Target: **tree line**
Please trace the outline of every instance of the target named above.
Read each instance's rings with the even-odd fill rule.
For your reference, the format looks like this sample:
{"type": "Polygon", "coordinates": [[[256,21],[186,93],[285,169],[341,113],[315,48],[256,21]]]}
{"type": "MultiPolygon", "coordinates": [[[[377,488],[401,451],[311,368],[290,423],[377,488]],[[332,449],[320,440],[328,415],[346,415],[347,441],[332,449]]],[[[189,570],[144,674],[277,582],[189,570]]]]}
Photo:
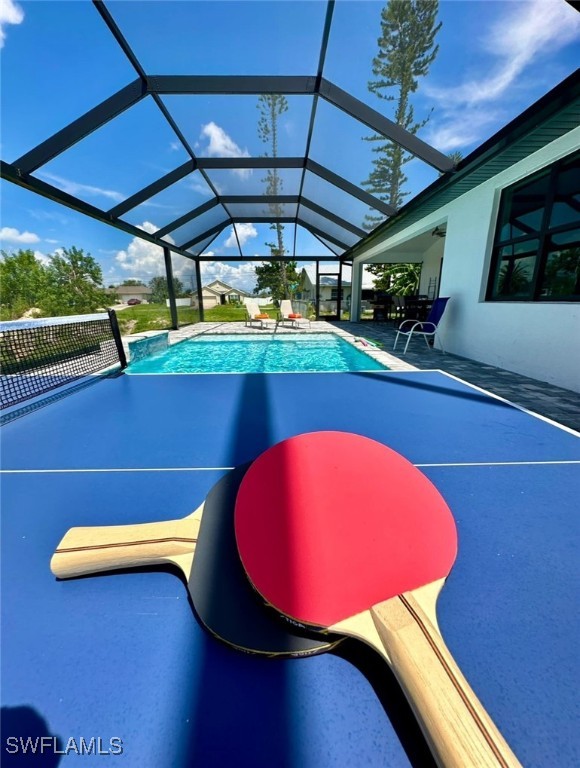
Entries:
{"type": "MultiPolygon", "coordinates": [[[[0,268],[0,315],[2,320],[17,319],[29,314],[48,317],[93,313],[114,305],[118,299],[114,286],[104,287],[101,267],[91,254],[73,245],[47,257],[46,261],[39,259],[31,249],[21,249],[14,252],[1,251],[0,268]]],[[[148,286],[151,290],[148,301],[154,303],[164,303],[168,296],[168,285],[165,277],[157,276],[148,281],[148,286]]],[[[175,296],[192,295],[178,278],[173,278],[175,296]]],[[[145,284],[138,280],[128,279],[122,285],[141,286],[145,284]]]]}
{"type": "Polygon", "coordinates": [[[32,250],[21,250],[11,253],[2,250],[0,264],[0,301],[2,309],[2,320],[22,317],[26,312],[34,308],[41,316],[53,316],[83,314],[94,312],[111,304],[111,297],[103,285],[101,268],[92,256],[73,245],[47,257],[46,263],[36,257],[32,250]]]}

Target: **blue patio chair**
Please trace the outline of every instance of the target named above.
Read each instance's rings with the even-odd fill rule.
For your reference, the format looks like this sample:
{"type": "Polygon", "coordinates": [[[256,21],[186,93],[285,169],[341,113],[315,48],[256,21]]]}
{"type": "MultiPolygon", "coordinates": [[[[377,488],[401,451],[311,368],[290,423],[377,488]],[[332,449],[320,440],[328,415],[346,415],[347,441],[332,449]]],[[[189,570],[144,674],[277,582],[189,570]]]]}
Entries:
{"type": "MultiPolygon", "coordinates": [[[[404,320],[398,328],[393,349],[395,351],[400,334],[406,336],[407,340],[403,352],[403,356],[406,352],[410,341],[414,334],[423,336],[427,347],[430,348],[429,342],[428,338],[434,338],[437,332],[439,323],[442,317],[450,297],[445,297],[436,299],[433,304],[426,320],[422,321],[411,319],[404,320]]],[[[442,346],[440,341],[442,351],[444,351],[442,346]]]]}

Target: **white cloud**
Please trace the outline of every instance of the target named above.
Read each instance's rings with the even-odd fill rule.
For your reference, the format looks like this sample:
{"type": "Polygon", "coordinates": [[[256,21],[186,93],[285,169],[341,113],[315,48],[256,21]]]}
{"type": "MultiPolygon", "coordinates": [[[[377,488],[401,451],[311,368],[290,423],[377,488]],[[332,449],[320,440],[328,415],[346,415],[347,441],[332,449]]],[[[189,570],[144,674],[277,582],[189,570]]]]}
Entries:
{"type": "Polygon", "coordinates": [[[4,27],[8,24],[20,24],[24,18],[24,11],[12,0],[0,0],[0,48],[4,47],[4,42],[6,37],[6,33],[4,27]]]}
{"type": "Polygon", "coordinates": [[[60,240],[45,238],[45,242],[46,242],[50,244],[57,244],[59,241],[60,240]]]}
{"type": "Polygon", "coordinates": [[[39,172],[39,175],[49,180],[54,182],[65,192],[75,196],[79,196],[84,193],[89,196],[103,196],[116,202],[120,202],[125,199],[124,195],[118,192],[76,182],[64,178],[47,172],[39,172]]]}
{"type": "MultiPolygon", "coordinates": [[[[117,283],[129,278],[138,279],[146,284],[154,276],[165,276],[165,268],[162,248],[139,238],[133,238],[126,250],[116,252],[115,264],[106,274],[106,283],[117,283]],[[119,277],[119,267],[122,273],[119,277]]],[[[252,293],[256,286],[255,267],[264,264],[262,260],[238,262],[222,262],[213,260],[200,262],[200,269],[202,285],[206,285],[216,280],[220,280],[230,285],[252,293]]],[[[195,266],[193,261],[174,254],[172,260],[174,276],[183,281],[189,289],[190,283],[195,289],[195,266]]],[[[363,270],[363,287],[372,287],[374,276],[367,272],[366,265],[363,270]]],[[[306,264],[301,263],[297,266],[299,273],[305,265],[314,282],[316,269],[314,262],[306,264]]],[[[145,222],[139,227],[148,233],[154,233],[159,228],[150,222],[145,222]]],[[[249,228],[251,238],[258,234],[252,224],[238,224],[236,228],[249,228]]],[[[343,279],[350,282],[351,272],[350,267],[343,267],[343,279]]],[[[213,257],[217,255],[214,250],[202,252],[203,257],[213,257]]]]}
{"type": "Polygon", "coordinates": [[[68,217],[59,211],[47,211],[40,209],[26,209],[26,213],[31,217],[39,221],[46,222],[44,221],[56,222],[62,226],[66,226],[70,223],[68,217]]]}
{"type": "MultiPolygon", "coordinates": [[[[129,278],[138,279],[146,284],[152,277],[161,276],[165,277],[165,268],[162,248],[139,238],[133,238],[126,249],[116,252],[115,264],[106,274],[106,283],[117,283],[129,278]]],[[[255,272],[256,263],[248,262],[237,264],[214,261],[200,263],[202,284],[206,285],[214,280],[219,279],[233,286],[249,292],[253,291],[256,283],[255,272]]],[[[174,277],[179,278],[190,288],[190,282],[195,289],[195,266],[192,260],[173,254],[172,262],[174,277]]],[[[150,234],[154,233],[158,228],[150,222],[145,222],[139,227],[150,234]]],[[[202,256],[214,256],[214,251],[206,251],[202,256]]]]}
{"type": "Polygon", "coordinates": [[[428,142],[443,152],[450,152],[477,143],[489,128],[493,129],[502,118],[502,111],[491,109],[482,110],[478,108],[469,110],[465,108],[461,110],[461,114],[457,114],[450,110],[445,112],[445,119],[430,129],[428,142]]]}
{"type": "MultiPolygon", "coordinates": [[[[117,251],[115,258],[116,264],[125,272],[130,272],[132,276],[145,282],[153,277],[165,274],[163,248],[136,236],[131,241],[126,250],[117,251]]],[[[150,222],[145,222],[138,227],[149,234],[156,232],[159,228],[150,222]]],[[[174,243],[168,236],[167,241],[174,243]]]]}
{"type": "MultiPolygon", "coordinates": [[[[209,197],[213,196],[213,192],[205,182],[200,180],[194,180],[189,183],[190,189],[205,197],[209,197]]],[[[221,194],[221,191],[218,186],[214,183],[214,185],[219,193],[221,194]]]]}
{"type": "Polygon", "coordinates": [[[174,142],[170,142],[170,150],[173,151],[177,151],[183,148],[181,143],[177,141],[172,141],[174,142]]]}
{"type": "Polygon", "coordinates": [[[22,244],[30,244],[39,242],[40,240],[39,236],[34,233],[26,231],[22,232],[12,227],[2,227],[0,230],[0,240],[13,243],[22,244]]]}
{"type": "Polygon", "coordinates": [[[440,88],[426,87],[425,92],[447,107],[458,102],[470,106],[496,100],[502,96],[529,64],[546,52],[552,54],[580,37],[580,15],[565,3],[551,0],[529,0],[525,2],[506,3],[507,13],[496,20],[481,41],[481,47],[498,60],[479,78],[474,78],[455,87],[440,88]]]}
{"type": "Polygon", "coordinates": [[[49,255],[37,250],[35,250],[34,253],[35,258],[41,262],[42,263],[46,265],[50,263],[50,259],[49,255]]]}
{"type": "Polygon", "coordinates": [[[507,99],[515,87],[521,85],[520,78],[529,72],[529,68],[547,54],[553,55],[559,50],[580,38],[580,16],[568,3],[551,0],[526,0],[526,2],[510,2],[500,6],[505,10],[483,33],[478,46],[490,56],[490,62],[481,75],[465,78],[459,84],[440,87],[425,84],[424,93],[436,101],[442,110],[440,119],[431,123],[427,140],[443,151],[449,151],[478,142],[485,134],[484,129],[502,119],[507,99]]]}
{"type": "MultiPolygon", "coordinates": [[[[252,293],[256,286],[256,282],[255,267],[263,262],[246,262],[239,264],[209,261],[211,262],[201,262],[200,266],[202,282],[204,286],[218,279],[234,287],[239,288],[247,292],[252,293]]],[[[210,251],[206,255],[213,255],[210,251]]]]}
{"type": "MultiPolygon", "coordinates": [[[[204,150],[209,157],[220,157],[233,158],[250,157],[248,150],[240,148],[231,137],[227,134],[225,130],[212,121],[203,125],[200,138],[208,139],[208,145],[204,150]]],[[[246,178],[252,173],[252,169],[232,169],[232,173],[236,174],[242,178],[246,178]]]]}
{"type": "Polygon", "coordinates": [[[230,234],[224,243],[224,246],[228,248],[237,248],[239,243],[240,247],[243,247],[246,242],[250,239],[256,237],[258,233],[253,224],[244,223],[232,225],[230,234]],[[237,240],[234,230],[234,226],[237,234],[237,240]]]}
{"type": "Polygon", "coordinates": [[[209,142],[207,149],[207,154],[211,157],[228,157],[232,158],[245,157],[251,157],[246,149],[241,149],[225,131],[225,130],[212,121],[202,126],[201,137],[207,138],[209,142]]]}

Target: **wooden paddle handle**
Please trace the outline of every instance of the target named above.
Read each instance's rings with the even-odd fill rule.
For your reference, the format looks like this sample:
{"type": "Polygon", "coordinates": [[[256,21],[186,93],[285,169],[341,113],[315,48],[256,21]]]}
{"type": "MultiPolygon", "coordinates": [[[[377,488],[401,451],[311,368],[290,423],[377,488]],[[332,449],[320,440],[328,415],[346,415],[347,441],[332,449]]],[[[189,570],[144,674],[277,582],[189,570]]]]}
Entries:
{"type": "Polygon", "coordinates": [[[429,619],[411,591],[374,606],[370,612],[382,642],[391,661],[393,670],[405,692],[439,765],[445,768],[514,768],[522,766],[465,679],[437,629],[429,619]]]}
{"type": "Polygon", "coordinates": [[[191,516],[178,520],[133,525],[71,528],[60,542],[51,560],[50,566],[54,575],[60,578],[69,578],[98,572],[171,562],[175,562],[181,555],[191,555],[194,551],[200,524],[200,516],[191,516]]]}

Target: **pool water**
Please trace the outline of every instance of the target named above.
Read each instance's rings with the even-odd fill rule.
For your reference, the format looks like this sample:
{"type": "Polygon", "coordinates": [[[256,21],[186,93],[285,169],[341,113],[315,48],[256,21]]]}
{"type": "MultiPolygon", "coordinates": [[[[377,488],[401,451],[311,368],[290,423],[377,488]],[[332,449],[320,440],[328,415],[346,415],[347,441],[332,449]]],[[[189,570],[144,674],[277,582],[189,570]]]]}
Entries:
{"type": "Polygon", "coordinates": [[[273,336],[237,335],[203,336],[181,342],[169,348],[166,352],[131,363],[125,371],[129,374],[186,373],[243,373],[266,372],[329,372],[383,370],[387,368],[333,333],[296,335],[294,336],[273,336]]]}

